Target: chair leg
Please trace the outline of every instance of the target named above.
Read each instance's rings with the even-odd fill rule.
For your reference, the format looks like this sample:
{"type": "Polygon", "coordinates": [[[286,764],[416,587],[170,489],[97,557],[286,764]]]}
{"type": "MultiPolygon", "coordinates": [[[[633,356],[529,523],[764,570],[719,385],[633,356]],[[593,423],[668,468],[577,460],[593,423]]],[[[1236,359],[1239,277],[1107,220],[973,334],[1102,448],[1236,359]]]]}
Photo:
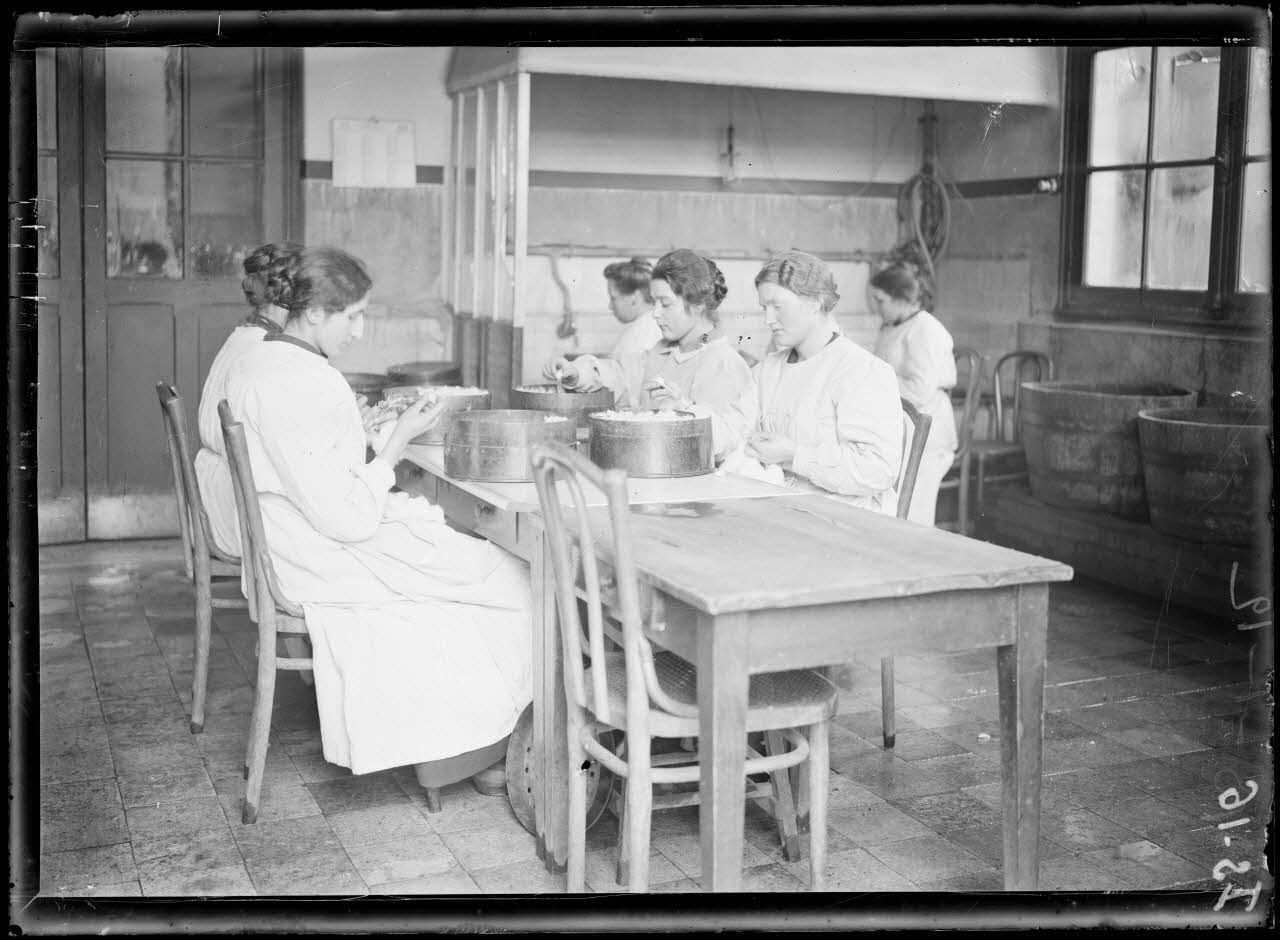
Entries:
{"type": "Polygon", "coordinates": [[[568,826],[567,889],[569,893],[585,893],[586,783],[586,771],[581,769],[586,760],[586,753],[580,742],[579,729],[571,723],[568,736],[569,797],[568,826]]]}
{"type": "Polygon", "coordinates": [[[618,857],[615,878],[619,885],[625,886],[629,883],[630,877],[629,851],[627,817],[628,781],[624,778],[620,778],[619,786],[618,837],[617,841],[618,857]]]}
{"type": "Polygon", "coordinates": [[[651,741],[647,739],[640,741],[629,741],[626,819],[627,831],[627,853],[630,869],[629,890],[634,893],[648,892],[649,882],[650,836],[653,799],[653,787],[650,758],[651,741]]]}
{"type": "Polygon", "coordinates": [[[969,504],[970,468],[971,455],[966,452],[961,458],[958,492],[958,532],[962,535],[968,535],[969,504]]]}
{"type": "Polygon", "coordinates": [[[196,593],[192,710],[189,728],[192,734],[202,733],[205,720],[205,710],[211,638],[212,610],[212,597],[209,564],[207,557],[203,560],[196,559],[194,565],[195,570],[194,577],[196,593]]]}
{"type": "Polygon", "coordinates": [[[275,665],[272,656],[260,654],[258,660],[258,672],[254,706],[252,711],[246,764],[248,773],[242,821],[246,825],[256,822],[266,759],[275,688],[275,665]]]}
{"type": "Polygon", "coordinates": [[[825,891],[825,871],[827,855],[827,810],[829,790],[829,723],[824,721],[811,726],[808,730],[810,753],[807,763],[809,767],[809,798],[811,818],[810,842],[811,891],[825,891]]]}
{"type": "MultiPolygon", "coordinates": [[[[773,796],[774,813],[784,857],[790,862],[798,861],[802,855],[799,840],[797,810],[792,789],[789,768],[782,768],[769,773],[773,796]]],[[[774,730],[766,732],[767,752],[771,755],[784,753],[788,747],[781,731],[774,730]]]]}
{"type": "Polygon", "coordinates": [[[893,657],[884,657],[881,661],[882,707],[882,730],[885,749],[892,749],[896,742],[894,679],[894,662],[893,657]]]}
{"type": "Polygon", "coordinates": [[[440,792],[439,788],[425,788],[426,799],[428,812],[432,814],[436,814],[442,811],[440,792]]]}

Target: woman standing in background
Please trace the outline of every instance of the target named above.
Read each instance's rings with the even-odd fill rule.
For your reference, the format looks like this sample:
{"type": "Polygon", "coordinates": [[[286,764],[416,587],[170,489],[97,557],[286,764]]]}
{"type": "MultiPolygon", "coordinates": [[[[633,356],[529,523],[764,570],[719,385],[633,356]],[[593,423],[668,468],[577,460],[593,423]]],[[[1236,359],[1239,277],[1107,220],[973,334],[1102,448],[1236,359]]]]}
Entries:
{"type": "Polygon", "coordinates": [[[932,299],[927,278],[917,265],[908,261],[897,261],[882,269],[869,280],[868,295],[870,308],[882,321],[874,352],[892,366],[897,377],[901,397],[933,418],[919,470],[907,519],[929,526],[934,525],[937,496],[941,481],[953,463],[958,444],[957,430],[949,393],[957,381],[952,337],[938,319],[925,309],[932,299]]]}
{"type": "Polygon", "coordinates": [[[652,267],[644,258],[634,257],[627,261],[610,263],[604,270],[611,312],[624,328],[608,359],[584,354],[571,361],[563,356],[553,358],[544,368],[544,378],[555,380],[558,374],[566,388],[593,391],[605,388],[613,390],[616,408],[627,408],[639,399],[644,360],[647,353],[663,337],[654,317],[654,301],[650,291],[652,267]]]}

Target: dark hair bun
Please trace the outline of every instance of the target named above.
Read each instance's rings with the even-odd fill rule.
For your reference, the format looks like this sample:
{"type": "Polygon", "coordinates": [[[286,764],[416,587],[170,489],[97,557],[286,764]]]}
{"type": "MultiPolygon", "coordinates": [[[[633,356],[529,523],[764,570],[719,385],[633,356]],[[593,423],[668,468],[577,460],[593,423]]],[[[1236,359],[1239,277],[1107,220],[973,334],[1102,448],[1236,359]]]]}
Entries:
{"type": "Polygon", "coordinates": [[[255,307],[275,305],[287,308],[292,297],[292,279],[303,250],[302,246],[292,243],[272,243],[259,247],[243,261],[245,276],[241,284],[247,300],[255,307]]]}
{"type": "Polygon", "coordinates": [[[728,290],[723,273],[712,260],[704,258],[711,275],[712,283],[710,296],[707,301],[707,312],[713,312],[718,308],[727,294],[728,290]]]}

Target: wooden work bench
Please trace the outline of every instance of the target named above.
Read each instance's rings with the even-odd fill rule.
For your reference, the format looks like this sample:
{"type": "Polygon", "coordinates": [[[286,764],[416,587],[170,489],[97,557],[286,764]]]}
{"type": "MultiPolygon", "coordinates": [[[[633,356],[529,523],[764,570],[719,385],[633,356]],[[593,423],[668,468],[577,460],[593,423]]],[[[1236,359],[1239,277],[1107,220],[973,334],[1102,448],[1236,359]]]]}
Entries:
{"type": "MultiPolygon", "coordinates": [[[[888,655],[994,648],[998,668],[1002,758],[1005,888],[1030,891],[1037,888],[1043,696],[1049,582],[1071,579],[1071,568],[1056,562],[863,510],[820,495],[805,495],[733,475],[714,474],[683,479],[631,481],[633,549],[645,595],[662,609],[647,632],[652,641],[696,663],[699,677],[701,781],[700,828],[704,887],[728,892],[739,888],[743,834],[746,689],[751,673],[836,664],[888,655]]],[[[534,593],[534,798],[540,851],[549,869],[560,870],[565,861],[567,817],[565,706],[550,564],[545,561],[534,484],[492,484],[451,480],[444,472],[441,447],[410,447],[396,473],[400,487],[437,501],[453,524],[483,536],[531,562],[534,593]]],[[[602,496],[590,524],[602,532],[607,520],[602,496]]]]}

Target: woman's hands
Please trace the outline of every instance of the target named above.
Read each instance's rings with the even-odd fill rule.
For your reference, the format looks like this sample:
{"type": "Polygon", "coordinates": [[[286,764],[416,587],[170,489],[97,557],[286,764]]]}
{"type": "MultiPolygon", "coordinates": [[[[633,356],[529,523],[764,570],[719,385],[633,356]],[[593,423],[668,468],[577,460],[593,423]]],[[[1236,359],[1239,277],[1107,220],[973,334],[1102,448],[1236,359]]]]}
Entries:
{"type": "Polygon", "coordinates": [[[644,389],[653,405],[660,410],[675,410],[679,409],[688,410],[692,404],[677,385],[665,381],[660,375],[644,383],[644,389]]]}
{"type": "Polygon", "coordinates": [[[796,444],[794,440],[784,435],[771,432],[759,431],[751,436],[746,445],[746,454],[755,458],[765,465],[788,463],[794,459],[796,450],[796,444]]]}
{"type": "Polygon", "coordinates": [[[443,416],[447,406],[446,401],[438,401],[434,391],[427,391],[400,414],[379,456],[394,467],[402,455],[405,447],[416,437],[433,428],[443,416]]]}
{"type": "Polygon", "coordinates": [[[579,378],[579,370],[571,361],[561,355],[547,362],[543,370],[543,376],[550,381],[562,382],[566,387],[575,387],[579,378]]]}

